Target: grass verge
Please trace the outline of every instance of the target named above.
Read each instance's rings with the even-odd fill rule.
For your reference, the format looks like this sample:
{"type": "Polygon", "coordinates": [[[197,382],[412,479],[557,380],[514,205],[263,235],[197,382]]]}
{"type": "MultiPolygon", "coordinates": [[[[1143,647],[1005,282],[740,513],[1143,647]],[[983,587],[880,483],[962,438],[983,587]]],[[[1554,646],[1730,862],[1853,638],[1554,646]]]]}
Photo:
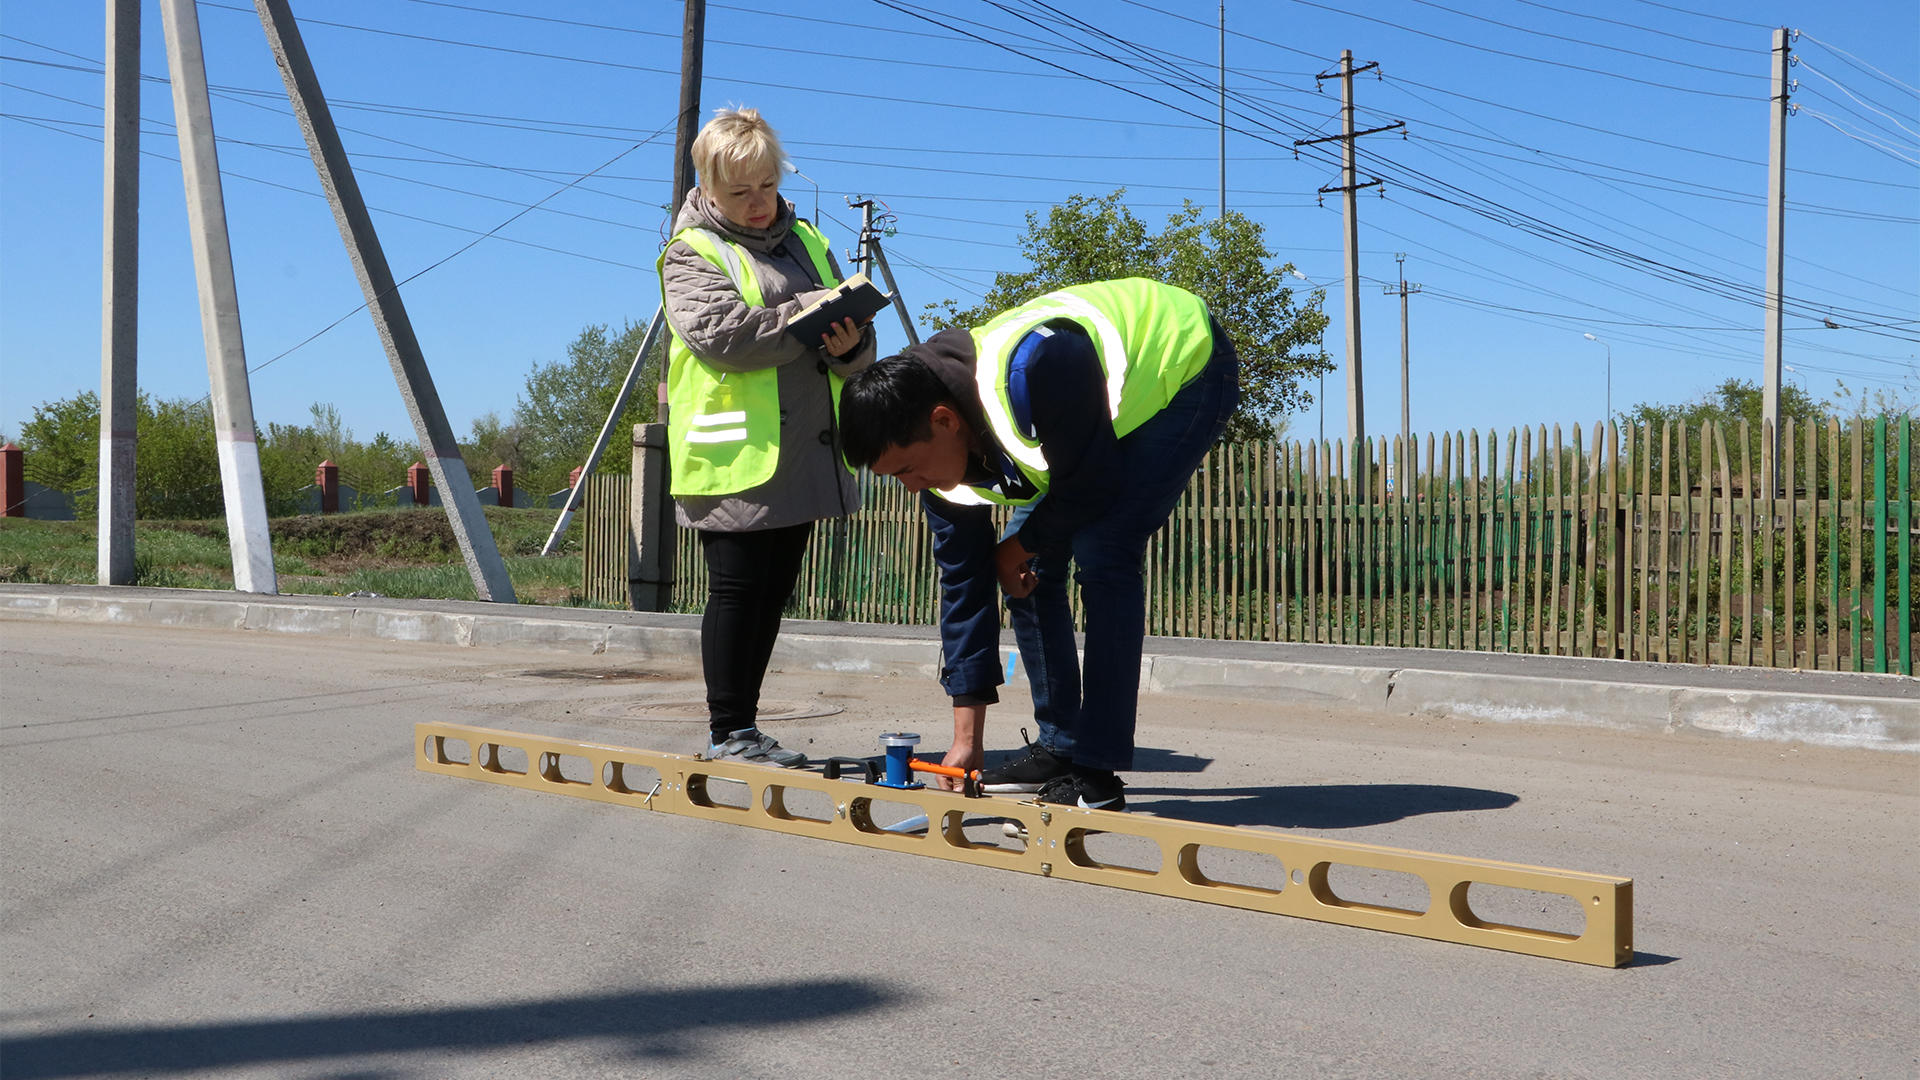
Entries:
{"type": "MultiPolygon", "coordinates": [[[[269,525],[280,592],[330,596],[369,593],[396,598],[476,599],[475,592],[445,512],[435,509],[365,511],[274,519],[269,525]]],[[[520,603],[592,607],[581,598],[581,560],[574,528],[554,557],[539,556],[553,522],[551,510],[488,507],[485,514],[520,603]]],[[[224,520],[142,521],[135,524],[136,585],[171,588],[231,589],[234,577],[224,520]]],[[[97,581],[96,522],[0,518],[0,582],[91,585],[97,581]]]]}

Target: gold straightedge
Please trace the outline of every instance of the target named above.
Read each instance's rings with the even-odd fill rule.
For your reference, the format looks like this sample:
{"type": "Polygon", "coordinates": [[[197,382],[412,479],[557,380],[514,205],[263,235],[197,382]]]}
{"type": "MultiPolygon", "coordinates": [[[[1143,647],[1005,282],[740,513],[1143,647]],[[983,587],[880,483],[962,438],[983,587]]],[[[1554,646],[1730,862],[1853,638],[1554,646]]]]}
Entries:
{"type": "Polygon", "coordinates": [[[1632,960],[1631,879],[1156,817],[1042,804],[1005,797],[972,798],[935,789],[902,790],[802,771],[700,760],[693,757],[447,723],[415,725],[414,754],[418,770],[870,847],[1326,922],[1608,967],[1623,966],[1632,960]],[[1351,884],[1395,874],[1416,878],[1427,902],[1356,899],[1351,884]],[[1546,928],[1513,924],[1512,908],[1539,909],[1539,895],[1566,911],[1566,925],[1546,928]],[[888,817],[903,818],[923,813],[934,826],[916,833],[887,832],[888,817]],[[1528,903],[1497,902],[1501,889],[1519,890],[1528,903]],[[1500,909],[1502,921],[1475,908],[1500,909]]]}

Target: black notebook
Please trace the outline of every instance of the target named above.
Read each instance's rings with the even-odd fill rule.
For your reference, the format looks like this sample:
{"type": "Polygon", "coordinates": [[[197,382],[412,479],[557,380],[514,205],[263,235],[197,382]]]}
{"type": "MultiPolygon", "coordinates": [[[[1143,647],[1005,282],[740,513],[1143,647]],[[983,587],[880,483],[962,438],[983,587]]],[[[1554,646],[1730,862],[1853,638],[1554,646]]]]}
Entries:
{"type": "Polygon", "coordinates": [[[834,288],[830,293],[798,312],[788,323],[787,332],[801,341],[816,348],[820,346],[822,337],[832,325],[851,317],[857,324],[869,319],[892,303],[894,298],[883,292],[862,273],[856,273],[834,288]]]}

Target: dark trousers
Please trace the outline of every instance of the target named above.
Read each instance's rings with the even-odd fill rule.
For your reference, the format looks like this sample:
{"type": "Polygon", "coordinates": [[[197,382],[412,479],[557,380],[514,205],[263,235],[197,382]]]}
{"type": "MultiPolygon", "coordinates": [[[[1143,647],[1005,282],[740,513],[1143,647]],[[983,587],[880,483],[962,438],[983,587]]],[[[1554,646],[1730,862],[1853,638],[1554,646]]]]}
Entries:
{"type": "MultiPolygon", "coordinates": [[[[1178,392],[1163,410],[1119,441],[1128,487],[1103,515],[1074,531],[1070,550],[1036,559],[1037,587],[1027,598],[1006,600],[1013,631],[1028,677],[1041,745],[1078,766],[1123,771],[1132,768],[1146,609],[1143,566],[1148,541],[1165,523],[1199,465],[1224,430],[1239,401],[1239,361],[1230,339],[1215,325],[1214,352],[1203,372],[1178,392]],[[1069,570],[1080,587],[1085,620],[1084,669],[1077,651],[1067,592],[1069,570]]],[[[957,506],[930,495],[922,500],[934,535],[934,554],[942,573],[943,684],[950,695],[970,694],[999,685],[997,583],[992,556],[999,538],[985,507],[957,506]]],[[[1006,532],[1017,532],[1025,516],[1017,510],[1006,532]]]]}
{"type": "Polygon", "coordinates": [[[812,521],[782,528],[747,532],[700,531],[698,535],[707,567],[709,594],[701,626],[701,646],[711,730],[717,741],[734,731],[754,727],[762,682],[779,630],[782,613],[795,585],[813,527],[812,521]]]}

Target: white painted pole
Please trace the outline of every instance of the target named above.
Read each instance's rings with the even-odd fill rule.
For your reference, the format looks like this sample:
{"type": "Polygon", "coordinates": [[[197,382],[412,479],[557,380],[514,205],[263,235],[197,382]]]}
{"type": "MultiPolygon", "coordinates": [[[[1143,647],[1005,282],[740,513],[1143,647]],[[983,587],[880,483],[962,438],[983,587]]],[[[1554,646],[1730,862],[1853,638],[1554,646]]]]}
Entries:
{"type": "Polygon", "coordinates": [[[137,426],[137,335],[139,196],[140,0],[106,0],[106,35],[103,222],[102,366],[100,396],[100,448],[98,482],[97,579],[101,585],[129,585],[135,583],[135,478],[137,426]]]}
{"type": "Polygon", "coordinates": [[[206,347],[218,454],[236,591],[271,594],[277,591],[233,269],[197,12],[193,0],[160,0],[186,193],[190,232],[206,347]]]}

